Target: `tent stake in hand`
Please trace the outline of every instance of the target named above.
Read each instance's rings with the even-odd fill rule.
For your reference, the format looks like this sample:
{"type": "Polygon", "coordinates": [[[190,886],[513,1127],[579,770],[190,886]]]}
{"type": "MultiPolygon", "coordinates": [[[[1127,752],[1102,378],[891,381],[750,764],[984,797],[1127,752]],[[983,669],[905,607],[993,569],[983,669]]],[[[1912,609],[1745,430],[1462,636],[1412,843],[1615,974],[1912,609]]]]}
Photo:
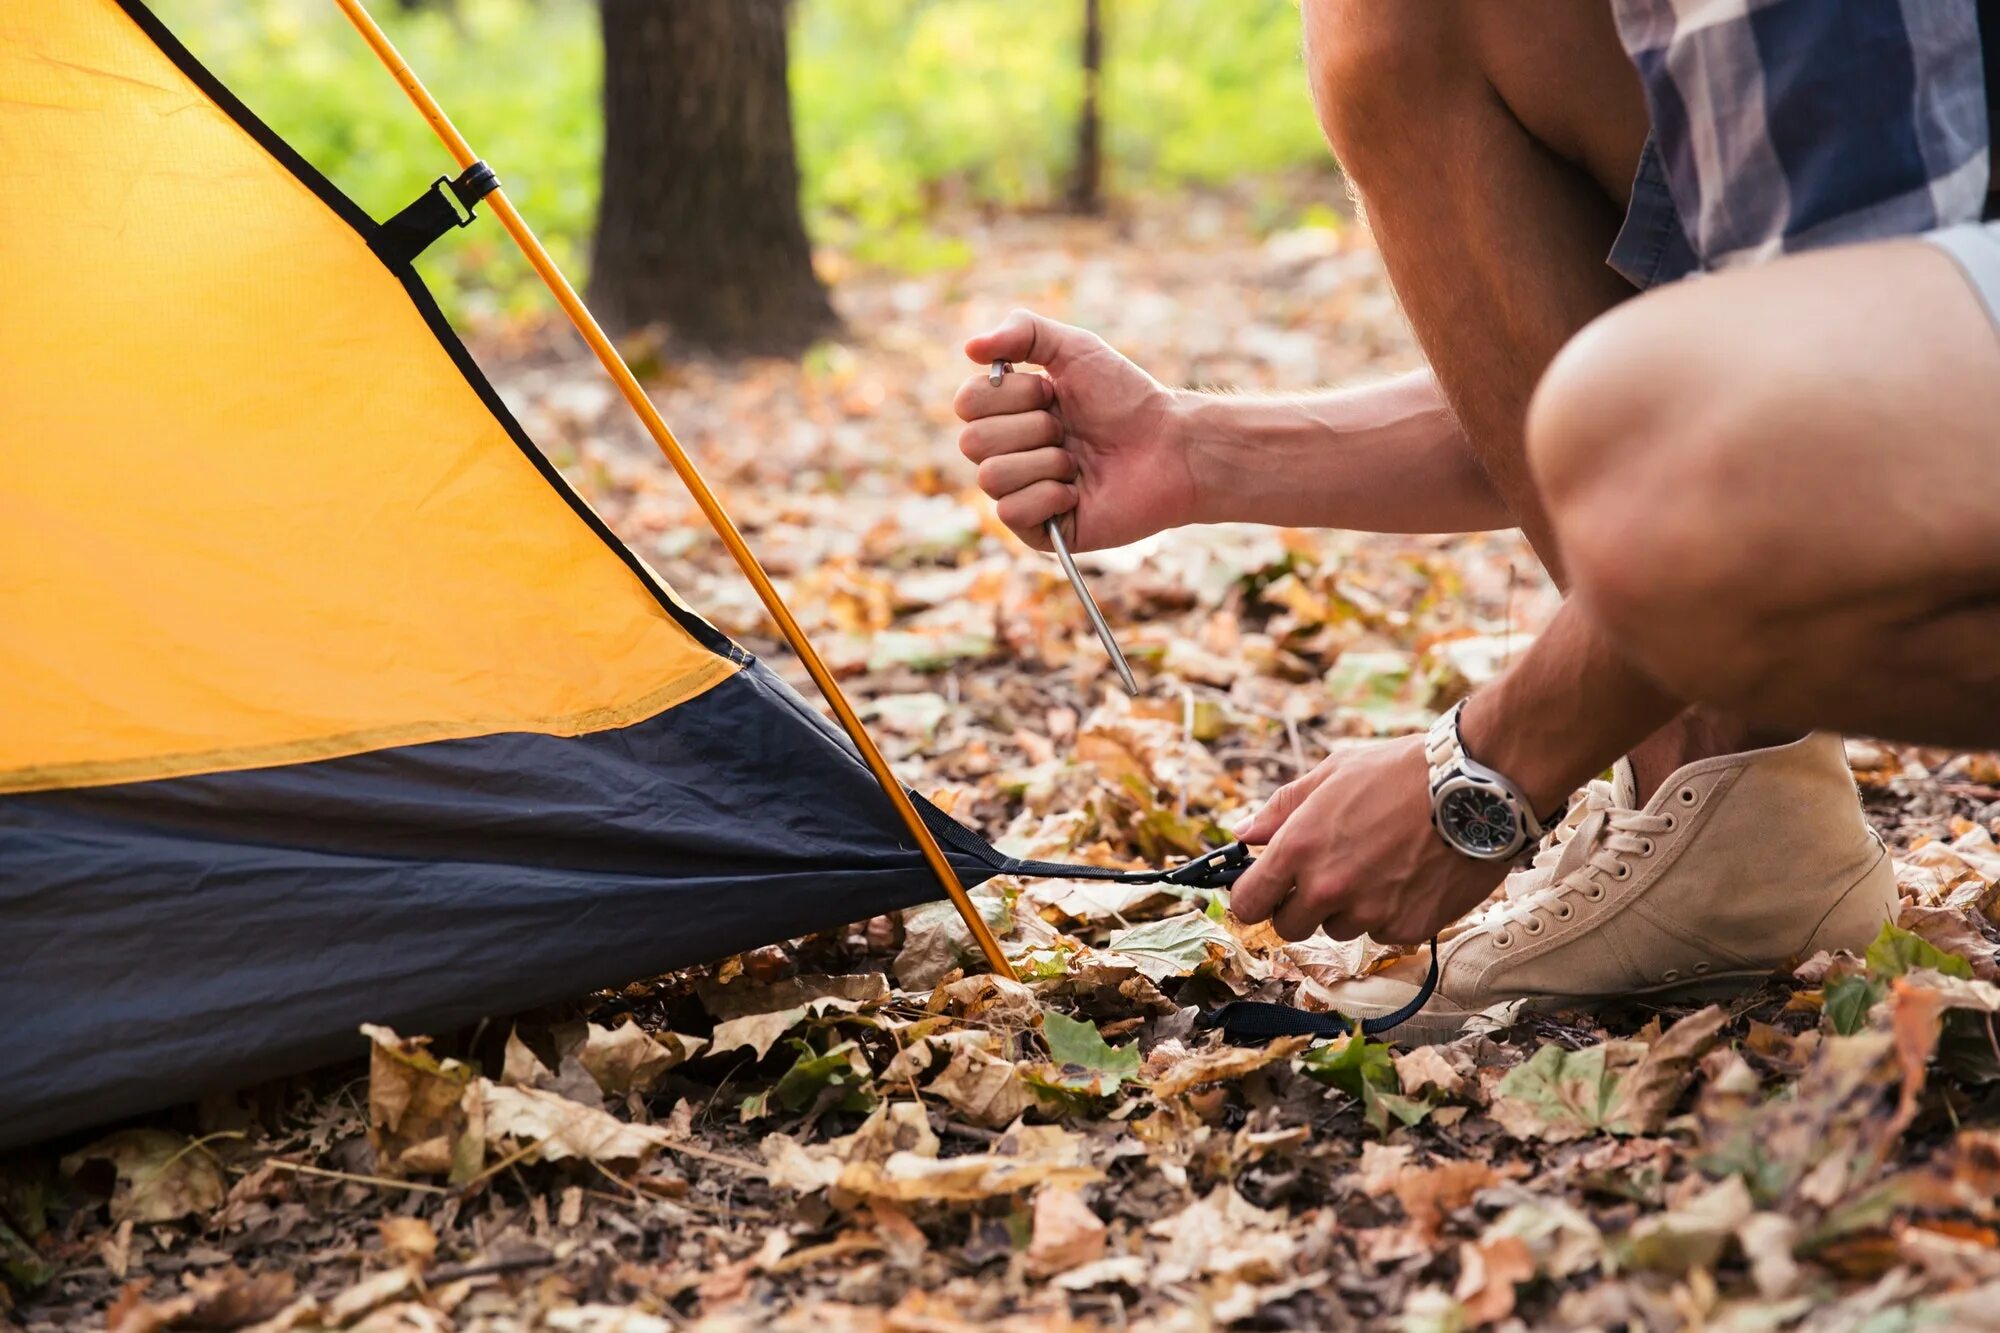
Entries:
{"type": "MultiPolygon", "coordinates": [[[[1059,562],[1120,678],[1123,687],[1129,695],[1138,696],[1140,691],[1131,669],[1074,560],[1061,531],[1059,518],[1051,517],[1045,525],[1045,530],[1059,562]]],[[[989,385],[999,388],[1011,366],[1004,360],[995,360],[989,372],[989,385]]]]}

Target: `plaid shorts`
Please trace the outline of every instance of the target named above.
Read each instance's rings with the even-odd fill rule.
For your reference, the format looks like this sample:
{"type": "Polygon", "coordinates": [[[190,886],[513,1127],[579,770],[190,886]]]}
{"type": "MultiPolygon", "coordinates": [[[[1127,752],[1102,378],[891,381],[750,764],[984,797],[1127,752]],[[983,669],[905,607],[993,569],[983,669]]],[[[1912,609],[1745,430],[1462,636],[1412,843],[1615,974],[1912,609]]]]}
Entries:
{"type": "Polygon", "coordinates": [[[1641,77],[1652,121],[1625,222],[1608,259],[1612,266],[1642,288],[1682,276],[1828,245],[1935,231],[1980,219],[1988,197],[1990,139],[1986,61],[1982,58],[1977,0],[1612,0],[1622,40],[1641,77]]]}

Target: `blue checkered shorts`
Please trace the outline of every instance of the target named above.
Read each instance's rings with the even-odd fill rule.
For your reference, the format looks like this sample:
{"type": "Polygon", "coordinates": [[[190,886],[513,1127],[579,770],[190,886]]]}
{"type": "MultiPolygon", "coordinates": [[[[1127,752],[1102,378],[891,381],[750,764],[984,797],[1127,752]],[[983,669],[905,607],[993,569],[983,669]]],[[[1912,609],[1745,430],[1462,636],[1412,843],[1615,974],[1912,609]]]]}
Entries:
{"type": "Polygon", "coordinates": [[[1620,35],[1641,77],[1652,122],[1625,220],[1608,262],[1640,287],[1800,250],[1945,229],[1980,219],[1988,196],[1990,130],[1977,0],[1613,0],[1620,35]]]}

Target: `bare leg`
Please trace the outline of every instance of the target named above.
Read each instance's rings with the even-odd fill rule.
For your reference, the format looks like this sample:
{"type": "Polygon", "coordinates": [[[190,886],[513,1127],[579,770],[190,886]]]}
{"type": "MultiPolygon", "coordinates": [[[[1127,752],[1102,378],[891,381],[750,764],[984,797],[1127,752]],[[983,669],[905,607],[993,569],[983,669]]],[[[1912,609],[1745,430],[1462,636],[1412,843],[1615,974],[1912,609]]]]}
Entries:
{"type": "MultiPolygon", "coordinates": [[[[1395,288],[1443,388],[1492,480],[1559,586],[1567,581],[1550,523],[1525,459],[1525,419],[1533,389],[1559,348],[1592,319],[1633,295],[1633,288],[1602,262],[1618,229],[1648,125],[1636,75],[1619,42],[1608,7],[1594,0],[1428,0],[1422,4],[1383,5],[1377,0],[1311,0],[1306,9],[1308,62],[1322,123],[1368,214],[1395,288]]],[[[1712,710],[1692,710],[1632,751],[1643,795],[1683,762],[1774,740],[1712,710]]]]}
{"type": "Polygon", "coordinates": [[[1829,726],[1954,745],[2000,745],[2000,339],[1970,287],[1947,256],[1918,241],[1898,241],[1819,252],[1656,292],[1619,309],[1585,332],[1552,368],[1532,412],[1533,458],[1586,607],[1619,648],[1672,690],[1785,726],[1829,726]]]}

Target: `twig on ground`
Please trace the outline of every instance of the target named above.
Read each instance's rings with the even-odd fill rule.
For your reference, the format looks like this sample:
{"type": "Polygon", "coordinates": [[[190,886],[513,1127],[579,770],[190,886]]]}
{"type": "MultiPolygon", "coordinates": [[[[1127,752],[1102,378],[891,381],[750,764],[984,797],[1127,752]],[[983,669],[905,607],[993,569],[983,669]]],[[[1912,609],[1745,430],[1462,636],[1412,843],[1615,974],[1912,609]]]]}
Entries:
{"type": "Polygon", "coordinates": [[[445,1195],[453,1192],[450,1188],[423,1183],[333,1170],[274,1158],[268,1160],[266,1164],[279,1169],[310,1176],[412,1192],[445,1195]]]}

